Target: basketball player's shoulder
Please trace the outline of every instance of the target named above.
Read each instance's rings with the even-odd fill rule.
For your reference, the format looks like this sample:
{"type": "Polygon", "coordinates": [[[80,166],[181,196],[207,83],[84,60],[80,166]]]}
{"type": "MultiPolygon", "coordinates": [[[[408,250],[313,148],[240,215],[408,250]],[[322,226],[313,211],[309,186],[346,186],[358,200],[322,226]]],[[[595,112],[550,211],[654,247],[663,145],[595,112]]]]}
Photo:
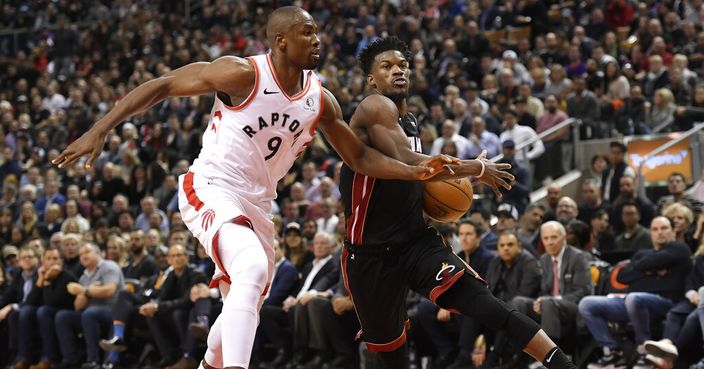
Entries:
{"type": "Polygon", "coordinates": [[[241,87],[244,85],[248,85],[253,84],[256,78],[256,69],[252,61],[246,58],[227,55],[229,56],[223,56],[211,62],[207,71],[210,77],[221,82],[221,84],[231,85],[234,87],[241,87]]]}
{"type": "Polygon", "coordinates": [[[393,101],[387,97],[380,94],[372,94],[364,98],[355,111],[354,115],[359,119],[369,124],[385,123],[387,120],[395,124],[399,116],[399,112],[397,107],[393,101]]]}

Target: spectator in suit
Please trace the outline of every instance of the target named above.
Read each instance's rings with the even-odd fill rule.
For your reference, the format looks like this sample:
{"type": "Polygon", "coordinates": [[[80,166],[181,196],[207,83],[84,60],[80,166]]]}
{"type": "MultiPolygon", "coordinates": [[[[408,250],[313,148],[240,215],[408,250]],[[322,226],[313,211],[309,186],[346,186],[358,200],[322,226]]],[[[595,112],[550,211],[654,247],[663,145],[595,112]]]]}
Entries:
{"type": "Polygon", "coordinates": [[[491,250],[496,250],[497,236],[491,229],[490,220],[492,214],[485,209],[480,207],[475,207],[469,210],[471,220],[478,226],[477,230],[480,235],[480,244],[484,249],[491,250]]]}
{"type": "Polygon", "coordinates": [[[30,295],[35,288],[37,278],[38,256],[36,249],[26,246],[19,251],[19,267],[12,274],[12,281],[9,287],[0,297],[0,321],[7,319],[9,327],[9,340],[11,350],[16,352],[16,362],[10,367],[14,369],[28,369],[32,360],[32,348],[36,333],[36,314],[37,306],[31,303],[30,295]]]}
{"type": "MultiPolygon", "coordinates": [[[[530,253],[523,249],[516,234],[512,231],[504,231],[499,236],[497,247],[499,255],[489,262],[486,280],[493,295],[506,302],[511,302],[517,295],[529,298],[536,298],[540,290],[541,280],[541,270],[538,260],[530,253]]],[[[454,364],[459,368],[469,366],[474,342],[480,332],[481,322],[477,322],[463,316],[460,343],[460,352],[454,364]]],[[[502,333],[498,332],[493,345],[494,349],[489,355],[484,367],[494,367],[498,362],[498,358],[501,357],[508,341],[502,333]]]]}
{"type": "Polygon", "coordinates": [[[625,365],[625,356],[608,330],[607,321],[629,322],[633,325],[637,347],[638,358],[634,368],[639,369],[651,366],[645,360],[644,341],[651,339],[650,323],[652,319],[663,319],[667,312],[684,293],[684,281],[691,268],[689,247],[683,243],[675,241],[675,235],[670,221],[664,217],[656,217],[651,223],[650,231],[653,249],[639,250],[627,265],[620,270],[617,278],[619,282],[629,285],[629,293],[624,297],[590,296],[583,299],[579,306],[579,312],[591,334],[602,348],[603,353],[596,363],[590,364],[590,368],[604,368],[616,365],[625,365]]]}
{"type": "MultiPolygon", "coordinates": [[[[295,266],[289,261],[285,257],[280,243],[275,240],[274,243],[275,258],[275,265],[271,284],[262,306],[273,306],[280,307],[286,298],[292,294],[294,289],[299,281],[299,273],[295,266]]],[[[255,339],[255,343],[254,350],[256,354],[252,355],[253,360],[258,361],[260,350],[263,343],[262,329],[260,324],[255,339]]],[[[271,363],[275,366],[281,366],[287,359],[286,355],[288,354],[285,349],[280,349],[277,353],[277,357],[271,363]]],[[[256,365],[251,366],[256,367],[256,365]]]]}
{"type": "Polygon", "coordinates": [[[621,191],[620,186],[620,181],[623,176],[635,177],[635,170],[624,161],[627,148],[622,142],[610,142],[610,154],[611,168],[603,172],[601,186],[603,199],[613,205],[621,191]]]}
{"type": "Polygon", "coordinates": [[[581,299],[591,293],[592,286],[588,255],[574,247],[567,244],[565,227],[560,223],[555,221],[549,221],[541,226],[541,239],[546,251],[540,260],[543,273],[541,283],[540,296],[536,299],[517,295],[510,303],[522,312],[536,320],[541,322],[541,326],[549,336],[558,339],[564,339],[571,329],[576,318],[578,305],[581,299]]]}
{"type": "Polygon", "coordinates": [[[68,292],[75,297],[74,304],[75,310],[60,310],[55,317],[55,326],[65,366],[73,368],[78,367],[80,360],[76,339],[77,333],[83,331],[86,348],[86,362],[80,368],[85,369],[100,369],[98,343],[101,337],[108,333],[110,324],[112,318],[110,308],[116,301],[119,293],[124,287],[124,278],[119,267],[115,262],[102,259],[99,248],[95,245],[90,243],[84,243],[79,250],[80,260],[85,269],[78,282],[72,282],[67,285],[68,292]]]}
{"type": "Polygon", "coordinates": [[[44,220],[44,216],[49,205],[53,204],[57,204],[61,206],[65,204],[66,200],[65,196],[59,192],[59,182],[55,180],[50,180],[45,183],[44,190],[44,196],[36,201],[37,214],[40,220],[44,220]]]}
{"type": "Polygon", "coordinates": [[[42,346],[41,360],[36,364],[31,366],[30,369],[50,369],[58,365],[61,357],[55,327],[55,317],[58,311],[63,310],[69,311],[73,309],[74,296],[69,293],[67,289],[68,284],[77,281],[76,277],[63,268],[63,261],[57,249],[46,248],[43,253],[41,263],[37,273],[36,290],[31,296],[38,308],[36,312],[42,346]]]}
{"type": "Polygon", "coordinates": [[[195,345],[193,337],[187,334],[188,318],[193,303],[190,298],[192,287],[197,284],[206,282],[206,277],[192,266],[188,264],[188,255],[184,246],[175,243],[169,249],[167,256],[171,271],[165,279],[158,297],[155,301],[144,304],[139,307],[139,314],[146,317],[147,324],[159,350],[163,362],[169,369],[196,369],[199,363],[193,358],[195,345]]]}
{"type": "Polygon", "coordinates": [[[631,202],[635,203],[638,208],[641,215],[640,224],[644,226],[648,226],[656,214],[654,204],[646,197],[639,196],[636,178],[631,176],[624,176],[620,178],[620,193],[619,195],[612,204],[612,213],[610,219],[612,219],[612,227],[617,234],[623,232],[624,226],[620,216],[622,212],[623,203],[631,202]]]}
{"type": "Polygon", "coordinates": [[[314,355],[310,348],[310,317],[309,302],[318,295],[328,295],[338,281],[340,273],[340,267],[339,260],[332,255],[335,245],[333,236],[324,232],[318,232],[315,237],[313,249],[314,259],[303,266],[300,281],[293,294],[287,297],[281,305],[263,305],[261,312],[261,332],[278,350],[286,352],[282,357],[281,362],[262,364],[263,366],[276,368],[286,362],[291,356],[291,344],[292,340],[295,354],[292,361],[292,365],[302,365],[313,359],[314,355]],[[286,331],[286,327],[292,327],[293,337],[286,331]]]}

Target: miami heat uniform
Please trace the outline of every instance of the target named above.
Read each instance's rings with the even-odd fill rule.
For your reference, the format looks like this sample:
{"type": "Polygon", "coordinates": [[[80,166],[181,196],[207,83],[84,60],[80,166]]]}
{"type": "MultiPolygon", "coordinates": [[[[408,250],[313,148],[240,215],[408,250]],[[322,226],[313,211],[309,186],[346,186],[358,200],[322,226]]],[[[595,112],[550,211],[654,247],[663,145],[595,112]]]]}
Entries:
{"type": "Polygon", "coordinates": [[[270,54],[248,57],[256,72],[254,88],[245,101],[234,107],[228,106],[216,96],[207,129],[203,136],[202,150],[186,174],[179,176],[179,207],[184,222],[193,234],[204,246],[208,254],[216,263],[216,270],[211,285],[215,286],[220,279],[230,283],[230,276],[218,257],[219,230],[224,223],[231,222],[247,226],[253,230],[268,254],[270,279],[274,263],[273,238],[275,233],[270,213],[271,200],[276,199],[276,184],[289,170],[297,158],[313,138],[317,124],[323,112],[323,89],[320,81],[312,71],[303,70],[303,89],[293,96],[288,96],[277,79],[270,54]]]}
{"type": "MultiPolygon", "coordinates": [[[[477,274],[447,247],[435,229],[427,226],[423,216],[423,184],[415,181],[381,180],[356,173],[344,164],[340,176],[340,190],[346,218],[346,243],[341,257],[344,282],[350,294],[361,325],[360,336],[366,343],[369,351],[388,352],[396,350],[405,344],[408,321],[405,301],[409,287],[434,302],[465,273],[478,278],[477,274]]],[[[408,138],[410,146],[416,152],[421,152],[417,121],[411,114],[407,114],[398,121],[408,138]]]]}

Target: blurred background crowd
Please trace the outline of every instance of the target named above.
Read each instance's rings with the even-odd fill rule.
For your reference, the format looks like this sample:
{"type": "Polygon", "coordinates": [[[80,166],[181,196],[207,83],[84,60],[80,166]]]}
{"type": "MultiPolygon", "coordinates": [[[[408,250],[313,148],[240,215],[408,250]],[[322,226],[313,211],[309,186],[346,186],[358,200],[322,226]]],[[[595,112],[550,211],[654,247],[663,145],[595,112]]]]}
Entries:
{"type": "MultiPolygon", "coordinates": [[[[661,196],[644,196],[634,169],[626,163],[623,136],[685,131],[704,119],[704,9],[702,0],[423,0],[311,0],[292,3],[306,8],[318,23],[321,51],[318,75],[337,98],[347,121],[368,90],[355,58],[368,43],[380,37],[397,36],[409,44],[412,82],[408,103],[421,125],[422,151],[474,159],[483,150],[512,164],[517,183],[500,200],[478,186],[474,208],[458,223],[433,224],[464,260],[480,273],[497,296],[533,317],[582,367],[605,368],[615,365],[704,368],[699,299],[704,282],[703,227],[704,181],[671,172],[661,196]],[[608,150],[593,156],[577,192],[569,195],[553,180],[574,169],[572,137],[578,133],[581,140],[611,139],[608,150]],[[582,121],[576,132],[566,128],[535,141],[539,134],[571,118],[582,121]],[[560,242],[544,243],[540,225],[554,219],[562,226],[544,228],[558,233],[560,242]],[[645,342],[653,342],[667,354],[646,360],[645,342]],[[540,204],[530,202],[530,191],[546,185],[547,198],[540,204]]],[[[220,308],[219,293],[207,286],[214,265],[183,224],[178,209],[178,180],[199,152],[201,136],[210,119],[213,96],[168,99],[120,125],[108,136],[103,152],[90,171],[81,162],[61,171],[49,162],[138,85],[190,62],[212,60],[224,55],[248,56],[267,52],[264,29],[269,11],[289,1],[6,0],[0,3],[0,235],[2,255],[0,274],[0,365],[18,369],[143,367],[195,369],[203,355],[206,335],[220,308]]],[[[339,274],[339,251],[344,239],[345,216],[338,197],[340,159],[320,135],[279,184],[274,217],[278,232],[277,273],[262,313],[251,367],[274,368],[373,368],[375,359],[353,340],[359,325],[339,274]],[[313,261],[325,261],[324,268],[312,268],[313,261]]],[[[490,332],[474,319],[457,316],[412,293],[409,298],[411,365],[435,368],[525,368],[532,364],[498,332],[490,332]]]]}

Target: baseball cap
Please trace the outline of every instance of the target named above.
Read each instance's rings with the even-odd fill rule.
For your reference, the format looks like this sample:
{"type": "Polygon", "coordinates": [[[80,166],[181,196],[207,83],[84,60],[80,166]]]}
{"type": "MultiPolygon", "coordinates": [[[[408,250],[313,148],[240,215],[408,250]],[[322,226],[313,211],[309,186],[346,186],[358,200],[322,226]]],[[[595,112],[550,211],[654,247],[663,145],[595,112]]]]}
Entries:
{"type": "Polygon", "coordinates": [[[302,234],[301,227],[299,223],[295,222],[291,222],[287,224],[285,229],[284,234],[288,234],[289,232],[294,231],[298,233],[299,235],[302,234]]]}
{"type": "Polygon", "coordinates": [[[508,139],[502,143],[502,147],[507,148],[515,148],[515,143],[512,139],[508,139]]]}
{"type": "Polygon", "coordinates": [[[19,253],[18,248],[15,246],[11,245],[7,245],[2,248],[2,254],[4,259],[7,259],[8,257],[13,256],[17,257],[19,253]]]}
{"type": "Polygon", "coordinates": [[[497,216],[506,215],[511,217],[515,220],[518,220],[519,218],[518,212],[516,208],[512,205],[507,203],[505,203],[498,206],[497,211],[497,216]]]}

